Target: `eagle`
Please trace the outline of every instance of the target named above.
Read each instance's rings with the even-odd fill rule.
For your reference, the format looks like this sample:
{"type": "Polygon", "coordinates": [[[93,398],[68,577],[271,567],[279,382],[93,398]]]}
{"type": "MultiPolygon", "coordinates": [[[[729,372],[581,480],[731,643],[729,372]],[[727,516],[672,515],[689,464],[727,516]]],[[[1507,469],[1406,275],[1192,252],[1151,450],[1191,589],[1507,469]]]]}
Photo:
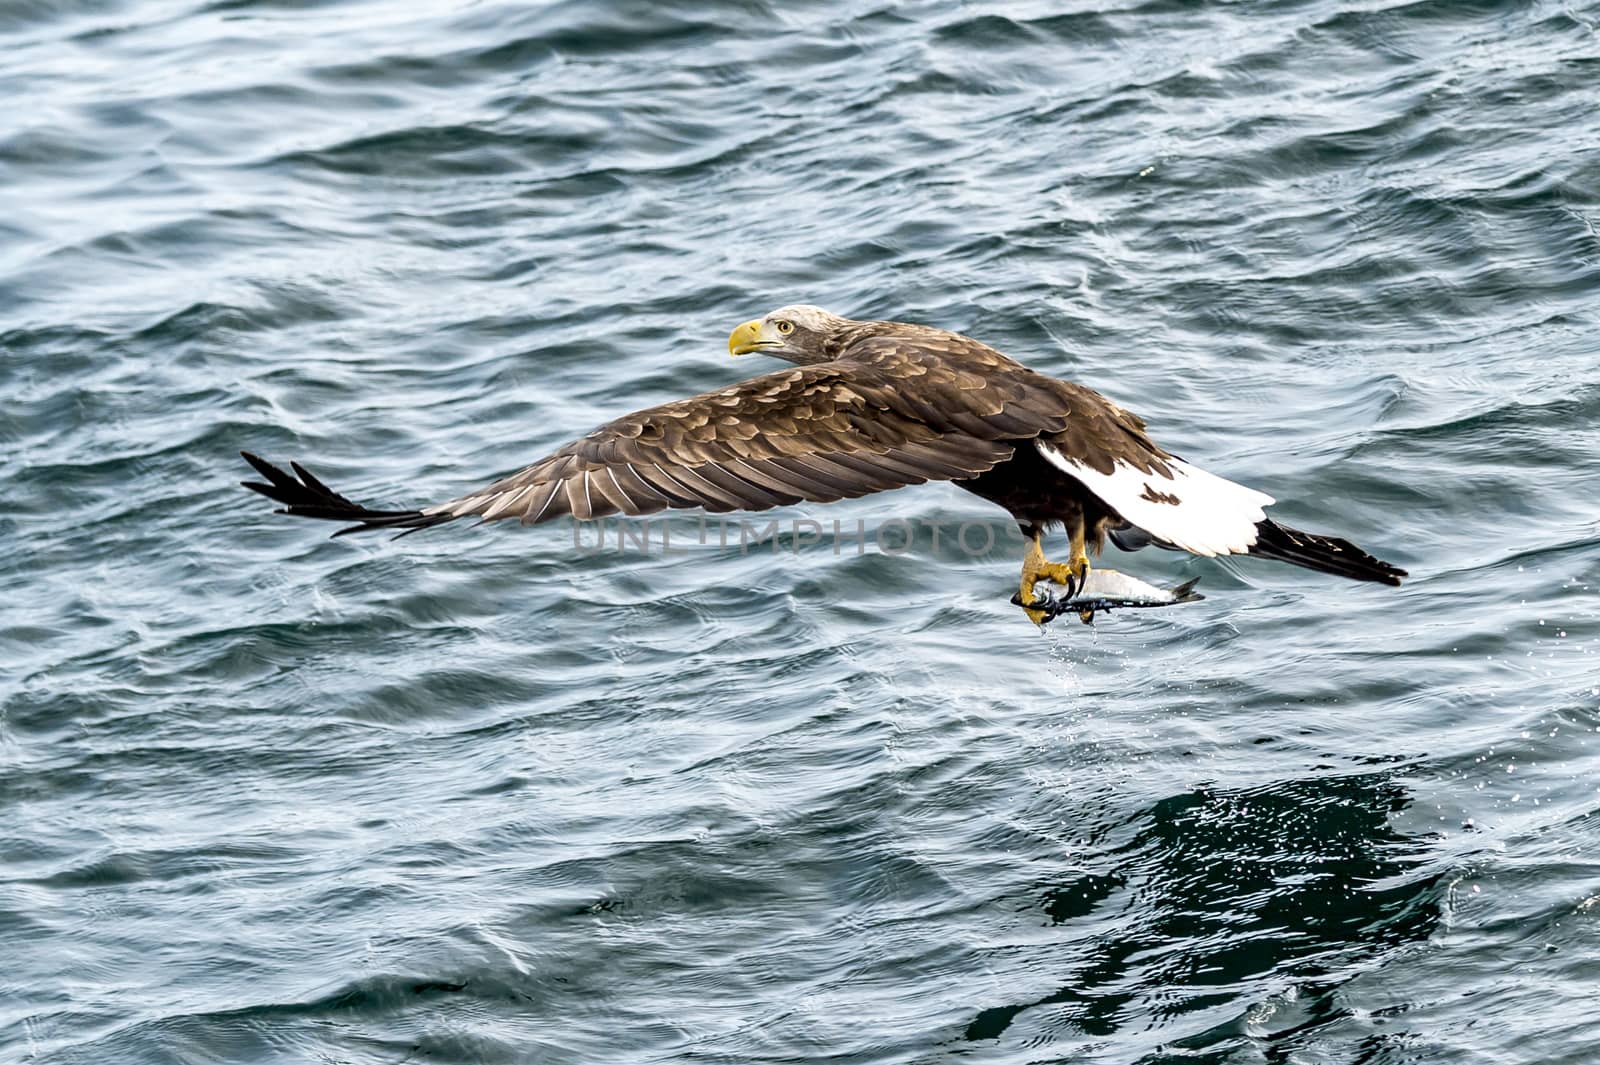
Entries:
{"type": "Polygon", "coordinates": [[[334,492],[297,461],[286,471],[246,451],[243,456],[264,479],[242,485],[283,505],[278,513],[347,523],[335,536],[374,530],[416,531],[464,518],[540,524],[568,515],[583,521],[614,515],[643,516],[671,508],[698,508],[717,513],[836,501],[933,481],[948,481],[1007,510],[1019,526],[1025,543],[1016,601],[1038,625],[1055,615],[1036,587],[1043,580],[1080,590],[1107,538],[1126,551],[1153,545],[1206,557],[1244,555],[1276,560],[1355,580],[1398,586],[1408,573],[1337,537],[1300,532],[1264,515],[1274,498],[1194,466],[1155,443],[1142,419],[1088,387],[1039,373],[972,338],[919,324],[849,320],[812,305],[791,305],[737,326],[728,339],[731,356],[759,353],[794,365],[708,392],[626,414],[498,481],[444,502],[414,510],[370,509],[334,492]],[[1052,527],[1064,531],[1070,547],[1066,563],[1047,560],[1040,541],[1052,527]]]}

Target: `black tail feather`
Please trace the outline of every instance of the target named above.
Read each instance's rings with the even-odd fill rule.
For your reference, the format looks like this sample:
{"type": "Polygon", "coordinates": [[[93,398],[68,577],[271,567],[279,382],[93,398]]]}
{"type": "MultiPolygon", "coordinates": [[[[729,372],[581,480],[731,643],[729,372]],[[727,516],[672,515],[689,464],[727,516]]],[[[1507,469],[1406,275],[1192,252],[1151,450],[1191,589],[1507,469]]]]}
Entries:
{"type": "Polygon", "coordinates": [[[400,529],[400,535],[454,520],[454,515],[446,513],[426,513],[416,510],[374,510],[361,505],[333,491],[299,463],[290,461],[294,476],[248,452],[241,452],[242,456],[267,482],[242,481],[241,485],[284,505],[277,513],[317,519],[357,523],[334,532],[333,537],[368,531],[400,529]]]}
{"type": "Polygon", "coordinates": [[[1398,586],[1408,573],[1367,553],[1346,539],[1321,536],[1300,531],[1267,519],[1256,524],[1258,539],[1249,551],[1250,555],[1286,562],[1306,568],[1355,580],[1369,581],[1398,586]]]}

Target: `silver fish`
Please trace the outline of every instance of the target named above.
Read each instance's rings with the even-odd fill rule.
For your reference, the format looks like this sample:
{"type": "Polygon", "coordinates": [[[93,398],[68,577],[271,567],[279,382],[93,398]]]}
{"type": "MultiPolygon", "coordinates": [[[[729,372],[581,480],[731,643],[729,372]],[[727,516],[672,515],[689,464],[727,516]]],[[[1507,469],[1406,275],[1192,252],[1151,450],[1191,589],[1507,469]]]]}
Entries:
{"type": "MultiPolygon", "coordinates": [[[[1162,588],[1122,572],[1108,569],[1091,569],[1084,585],[1069,598],[1063,598],[1067,586],[1041,579],[1035,586],[1035,594],[1046,623],[1065,613],[1077,613],[1085,624],[1092,623],[1095,612],[1124,608],[1148,608],[1202,600],[1204,596],[1193,590],[1199,579],[1195,578],[1173,588],[1162,588]]],[[[1015,595],[1012,602],[1022,605],[1015,595]]]]}

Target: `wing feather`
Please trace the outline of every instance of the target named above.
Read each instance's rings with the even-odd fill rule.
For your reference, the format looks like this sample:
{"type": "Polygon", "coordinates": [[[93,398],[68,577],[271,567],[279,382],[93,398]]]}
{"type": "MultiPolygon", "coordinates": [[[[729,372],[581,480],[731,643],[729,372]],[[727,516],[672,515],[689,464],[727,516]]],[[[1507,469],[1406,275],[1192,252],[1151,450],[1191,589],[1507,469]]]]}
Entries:
{"type": "Polygon", "coordinates": [[[679,466],[672,471],[672,475],[701,501],[700,505],[713,512],[727,512],[744,508],[746,503],[739,493],[722,487],[701,471],[715,469],[714,463],[703,463],[699,466],[679,466]]]}
{"type": "Polygon", "coordinates": [[[1012,457],[1011,439],[1035,435],[1055,423],[1011,401],[1027,392],[1014,382],[990,382],[982,372],[941,367],[949,352],[904,345],[863,349],[866,357],[780,370],[723,389],[625,415],[495,484],[431,509],[455,517],[474,515],[490,521],[517,516],[530,525],[570,514],[582,521],[611,514],[643,515],[671,507],[701,507],[717,512],[836,500],[933,480],[965,480],[1012,457]],[[928,395],[911,395],[925,384],[928,395]]]}
{"type": "MultiPolygon", "coordinates": [[[[829,476],[825,470],[819,468],[806,456],[782,456],[766,460],[766,464],[781,471],[784,476],[802,488],[805,499],[816,502],[831,502],[847,496],[844,484],[840,479],[829,476]]],[[[864,488],[858,495],[871,490],[864,488]]],[[[901,484],[907,483],[896,479],[901,484]]]]}
{"type": "Polygon", "coordinates": [[[710,462],[694,468],[691,472],[707,480],[739,501],[740,509],[763,510],[782,504],[785,499],[756,483],[741,476],[728,466],[720,463],[710,462]]]}
{"type": "Polygon", "coordinates": [[[608,470],[628,494],[630,499],[636,500],[641,513],[650,513],[671,505],[672,501],[670,497],[663,494],[645,481],[628,461],[622,460],[616,464],[608,466],[608,470]]]}
{"type": "Polygon", "coordinates": [[[566,495],[564,489],[564,482],[558,480],[535,486],[536,494],[523,510],[522,524],[532,525],[542,520],[551,520],[567,512],[565,507],[566,495]]]}
{"type": "Polygon", "coordinates": [[[1073,387],[1033,372],[973,340],[936,330],[890,323],[856,323],[857,331],[839,338],[835,361],[781,369],[721,389],[624,415],[500,481],[421,511],[371,511],[340,497],[298,468],[299,482],[263,462],[256,469],[270,480],[256,489],[290,504],[292,513],[354,521],[359,527],[415,528],[467,516],[536,524],[570,514],[581,521],[613,514],[644,515],[668,508],[702,507],[716,512],[838,500],[935,480],[970,481],[1011,458],[1018,442],[1074,430],[1073,387]]]}
{"type": "Polygon", "coordinates": [[[538,489],[538,485],[527,485],[522,488],[501,494],[488,504],[481,514],[484,521],[490,521],[510,511],[538,489]]]}
{"type": "Polygon", "coordinates": [[[665,468],[659,464],[653,463],[637,467],[637,472],[661,493],[671,500],[674,507],[691,507],[700,505],[700,500],[694,492],[679,481],[665,468]]]}
{"type": "Polygon", "coordinates": [[[730,469],[736,470],[741,477],[764,487],[781,499],[783,505],[791,505],[804,499],[804,491],[793,483],[776,473],[770,463],[759,460],[747,461],[739,457],[730,461],[730,469]]]}

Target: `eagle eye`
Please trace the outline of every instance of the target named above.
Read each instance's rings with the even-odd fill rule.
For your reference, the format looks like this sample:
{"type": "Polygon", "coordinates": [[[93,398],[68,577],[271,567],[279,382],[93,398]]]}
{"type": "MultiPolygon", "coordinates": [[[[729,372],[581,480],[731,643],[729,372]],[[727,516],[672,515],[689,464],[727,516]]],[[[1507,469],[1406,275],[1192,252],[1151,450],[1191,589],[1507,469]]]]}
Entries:
{"type": "Polygon", "coordinates": [[[776,320],[775,325],[779,333],[787,336],[793,332],[795,327],[793,322],[786,320],[776,320]]]}

